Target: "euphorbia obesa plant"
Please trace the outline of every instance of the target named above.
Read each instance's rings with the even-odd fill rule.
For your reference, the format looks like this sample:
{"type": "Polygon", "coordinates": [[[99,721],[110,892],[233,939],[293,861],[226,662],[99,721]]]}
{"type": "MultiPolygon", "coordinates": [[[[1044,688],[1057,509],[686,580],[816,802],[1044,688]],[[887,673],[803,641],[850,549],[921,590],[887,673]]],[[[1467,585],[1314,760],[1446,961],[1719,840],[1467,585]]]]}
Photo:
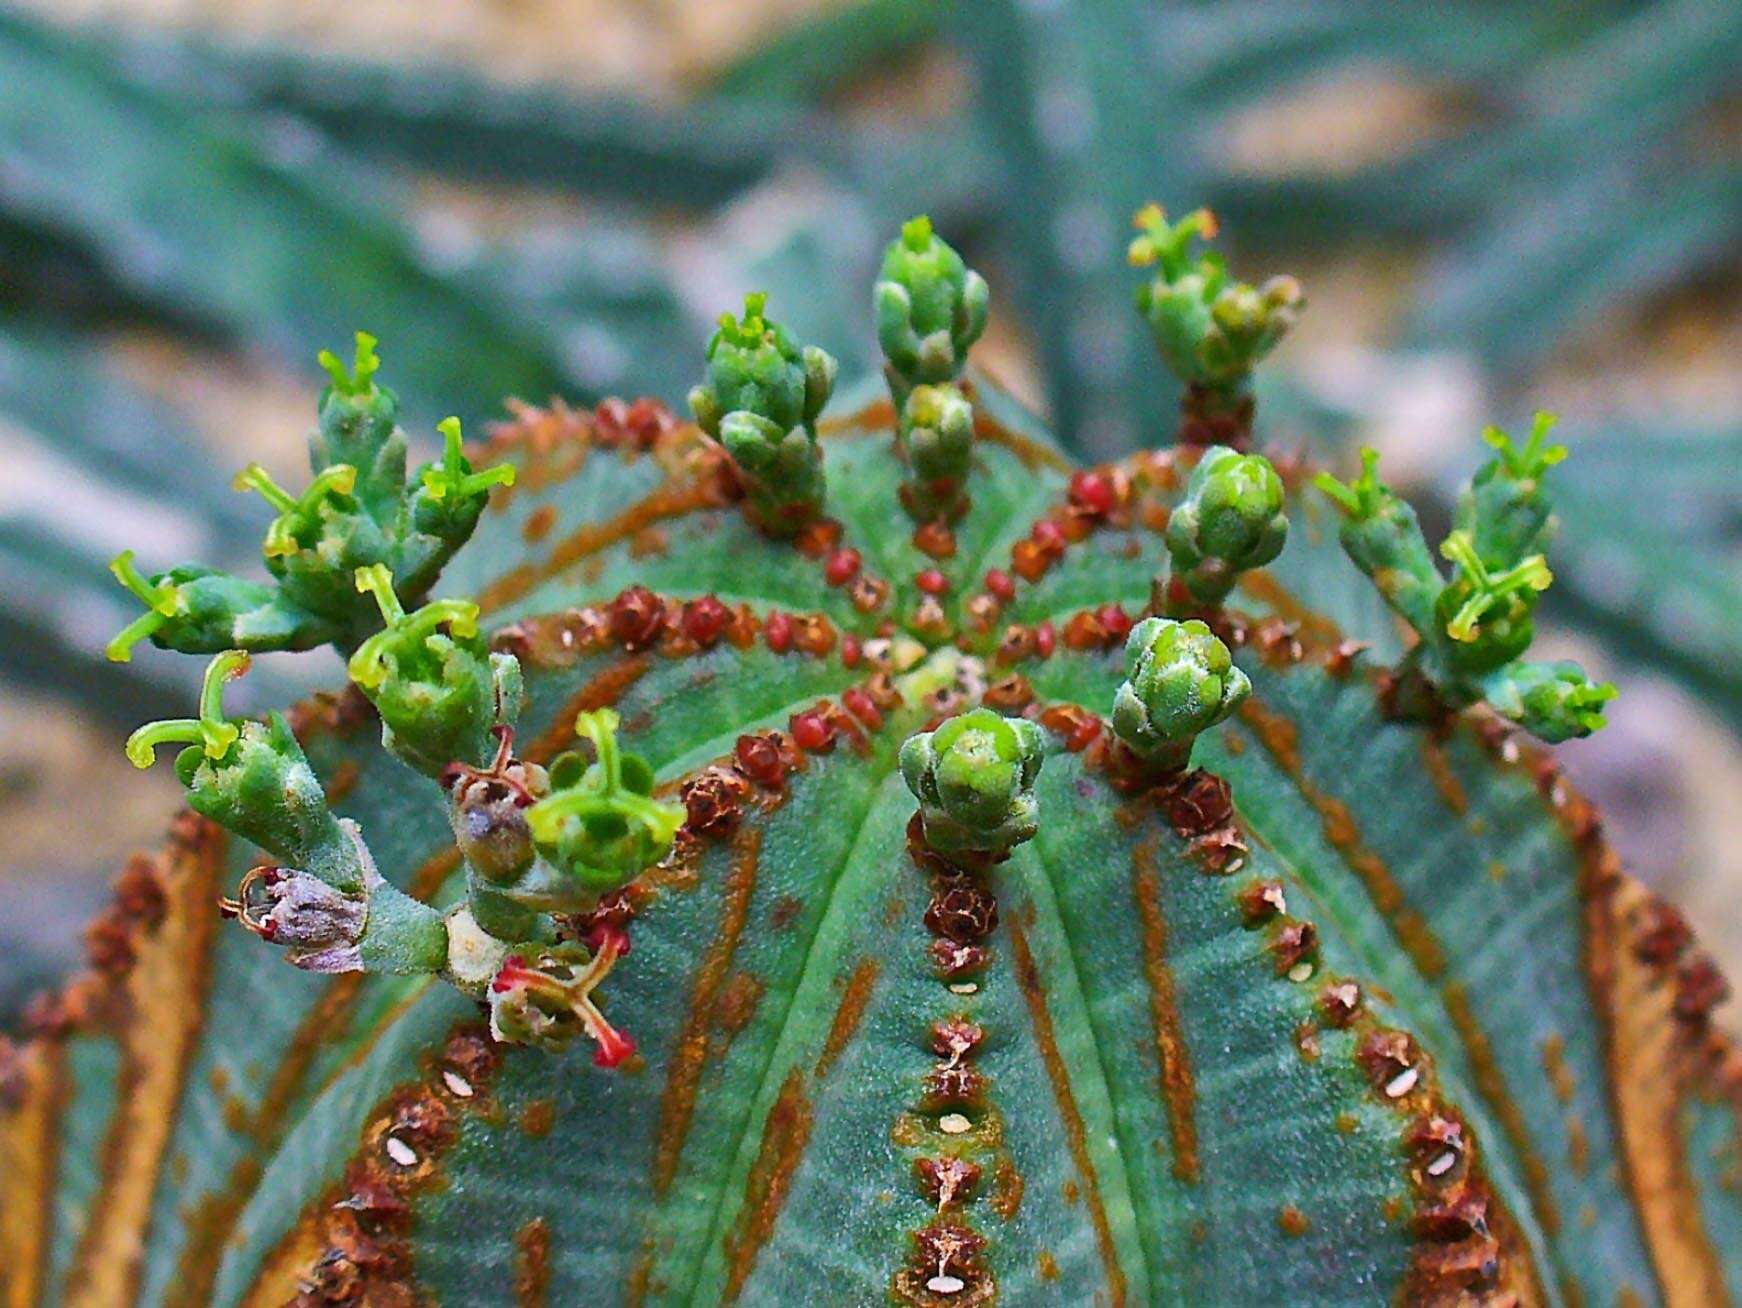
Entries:
{"type": "Polygon", "coordinates": [[[1679,916],[1621,875],[1593,812],[1537,744],[1594,730],[1610,688],[1528,654],[1561,451],[1499,435],[1437,557],[1371,462],[1350,486],[1251,454],[1250,371],[1300,310],[1291,279],[1244,287],[1193,245],[1213,224],[1145,211],[1133,261],[1157,268],[1138,301],[1188,390],[1180,440],[1101,468],[1071,469],[1033,420],[966,362],[986,319],[987,288],[922,218],[892,244],[874,295],[889,395],[831,399],[834,362],[777,326],[757,296],[709,342],[689,425],[655,402],[516,410],[487,443],[405,476],[405,442],[368,342],[322,397],[311,488],[299,496],[247,474],[280,513],[265,539],[270,583],[183,566],[149,577],[117,562],[148,611],[124,636],[211,657],[198,715],[144,726],[128,745],[136,763],[174,742],[190,805],[162,856],[134,860],[89,936],[91,969],[32,1010],[30,1040],[6,1052],[4,1257],[8,1303],[329,1304],[1717,1304],[1742,1291],[1742,1211],[1733,1188],[1741,1072],[1707,1018],[1725,986],[1679,916]],[[330,643],[347,657],[351,686],[259,722],[231,718],[222,691],[253,655],[330,643]]]}

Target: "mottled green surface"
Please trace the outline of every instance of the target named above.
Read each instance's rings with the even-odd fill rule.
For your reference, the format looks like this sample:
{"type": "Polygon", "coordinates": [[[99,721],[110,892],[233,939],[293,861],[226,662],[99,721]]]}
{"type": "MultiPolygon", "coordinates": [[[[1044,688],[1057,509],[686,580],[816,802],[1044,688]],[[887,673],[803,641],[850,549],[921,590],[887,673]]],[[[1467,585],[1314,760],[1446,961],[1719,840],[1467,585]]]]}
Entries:
{"type": "MultiPolygon", "coordinates": [[[[487,1089],[490,1111],[462,1113],[437,1184],[416,1193],[410,1240],[417,1277],[441,1304],[515,1304],[518,1235],[535,1217],[547,1224],[549,1304],[620,1302],[637,1283],[650,1303],[881,1303],[928,1211],[894,1128],[918,1102],[931,1021],[967,1010],[988,1030],[977,1058],[1022,1194],[1008,1215],[983,1195],[968,1210],[1007,1304],[1167,1303],[1383,1304],[1392,1300],[1413,1256],[1404,1115],[1374,1089],[1353,1054],[1361,1031],[1322,1030],[1316,1058],[1299,1047],[1326,978],[1359,980],[1378,1023],[1413,1032],[1433,1057],[1432,1084],[1474,1129],[1479,1165],[1550,1303],[1662,1302],[1618,1164],[1598,1015],[1585,979],[1575,849],[1525,773],[1495,764],[1463,727],[1437,746],[1418,728],[1383,721],[1370,677],[1240,653],[1262,713],[1295,723],[1299,770],[1261,743],[1250,711],[1204,736],[1197,759],[1230,779],[1252,854],[1231,876],[1209,876],[1158,812],[1130,805],[1053,736],[1038,785],[1041,834],[992,875],[1002,913],[979,994],[952,997],[933,974],[921,918],[930,892],[903,845],[913,802],[893,767],[899,742],[926,721],[917,705],[895,713],[862,754],[845,742],[792,777],[784,803],[749,815],[736,837],[706,842],[694,885],[666,885],[633,923],[633,948],[600,992],[611,1019],[636,1037],[644,1065],[602,1072],[582,1047],[562,1055],[511,1049],[487,1089]],[[1240,913],[1239,891],[1267,878],[1282,883],[1291,914],[1317,923],[1320,959],[1309,977],[1290,979],[1240,913]],[[768,1142],[796,1104],[806,1124],[760,1246],[745,1240],[768,1142]],[[1155,966],[1165,967],[1192,1073],[1184,1094],[1165,1095],[1153,1003],[1155,966]],[[1384,865],[1403,901],[1386,912],[1350,857],[1356,845],[1384,865]],[[679,1063],[694,1073],[693,1111],[680,1135],[667,1078],[679,1063]],[[829,1039],[853,977],[864,1012],[845,1043],[829,1039]],[[1558,1036],[1574,1090],[1557,1097],[1542,1048],[1558,1036]],[[1450,988],[1463,988],[1483,1051],[1454,1017],[1450,988]],[[1464,803],[1431,778],[1427,749],[1439,749],[1464,803]],[[1182,1112],[1195,1136],[1195,1174],[1179,1147],[1182,1112]],[[1420,915],[1412,954],[1398,928],[1401,912],[1420,915]],[[1346,804],[1350,824],[1333,833],[1325,803],[1346,804]],[[1569,1161],[1574,1129],[1589,1141],[1582,1167],[1569,1161]],[[1037,1006],[1055,1040],[1036,1037],[1037,1006]]],[[[139,1301],[156,1305],[185,1292],[192,1215],[215,1206],[228,1219],[211,1303],[238,1305],[279,1242],[337,1181],[386,1093],[428,1079],[426,1057],[473,1007],[443,986],[368,979],[265,1121],[246,1122],[314,1006],[337,982],[298,974],[239,930],[221,931],[204,1030],[158,1187],[139,1301]]],[[[653,655],[617,700],[625,742],[669,782],[866,675],[838,658],[721,647],[693,658],[653,655]]],[[[761,541],[725,508],[666,523],[666,549],[633,559],[627,539],[541,585],[498,619],[607,598],[633,579],[679,597],[713,590],[761,609],[822,610],[867,637],[875,626],[821,582],[821,561],[761,541]]],[[[359,819],[385,873],[400,885],[449,844],[433,785],[384,757],[369,725],[308,743],[318,771],[358,770],[339,810],[359,819]]],[[[444,581],[442,594],[474,591],[524,553],[521,527],[546,502],[559,519],[533,556],[658,487],[657,463],[594,449],[580,478],[518,493],[444,581]]],[[[825,437],[834,513],[907,614],[921,556],[893,496],[901,474],[877,430],[825,437]]],[[[982,441],[957,557],[941,564],[959,602],[1062,491],[1064,476],[982,441]]],[[[1106,530],[1077,547],[1006,616],[1035,621],[1115,599],[1137,611],[1162,550],[1152,533],[1106,530]]],[[[1342,556],[1321,506],[1306,503],[1273,574],[1301,600],[1387,654],[1397,641],[1375,597],[1342,556]]],[[[74,1040],[53,1266],[63,1268],[94,1184],[89,1155],[114,1102],[115,1057],[101,1038],[74,1040]]],[[[1732,1248],[1742,1229],[1720,1157],[1735,1123],[1726,1107],[1689,1108],[1690,1153],[1710,1238],[1732,1248]]],[[[1122,672],[1118,655],[1064,651],[1023,666],[1043,703],[1070,699],[1104,714],[1122,672]]],[[[615,649],[529,672],[522,743],[564,718],[579,690],[629,657],[615,649]]],[[[1262,613],[1261,587],[1234,602],[1262,613]]]]}

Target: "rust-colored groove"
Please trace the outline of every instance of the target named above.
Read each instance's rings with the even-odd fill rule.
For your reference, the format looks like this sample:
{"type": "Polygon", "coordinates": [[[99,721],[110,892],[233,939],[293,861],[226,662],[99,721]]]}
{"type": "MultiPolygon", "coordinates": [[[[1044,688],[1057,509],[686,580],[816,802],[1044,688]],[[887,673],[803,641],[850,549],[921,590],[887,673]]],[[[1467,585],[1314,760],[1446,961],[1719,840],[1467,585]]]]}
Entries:
{"type": "Polygon", "coordinates": [[[105,1141],[101,1184],[69,1275],[63,1303],[68,1308],[108,1308],[133,1301],[149,1230],[152,1200],[178,1114],[181,1090],[203,1026],[217,916],[214,906],[224,868],[227,838],[220,827],[185,813],[175,821],[169,847],[160,863],[165,910],[158,927],[134,940],[135,963],[117,993],[123,1058],[116,1108],[105,1141]]]}
{"type": "Polygon", "coordinates": [[[263,1174],[263,1160],[282,1139],[288,1125],[285,1119],[319,1053],[344,1035],[361,993],[364,974],[354,973],[332,978],[323,994],[297,1026],[256,1108],[239,1125],[257,1148],[236,1160],[224,1184],[191,1206],[184,1219],[186,1235],[175,1273],[165,1293],[165,1308],[204,1308],[210,1301],[221,1259],[234,1228],[263,1174]]]}
{"type": "Polygon", "coordinates": [[[734,837],[730,871],[724,883],[721,925],[696,971],[686,1021],[675,1048],[661,1100],[651,1177],[654,1194],[663,1194],[673,1181],[692,1119],[701,1076],[708,1049],[708,1033],[718,994],[729,972],[740,935],[746,923],[756,883],[762,835],[760,829],[746,825],[734,837]]]}
{"type": "Polygon", "coordinates": [[[1182,1181],[1197,1182],[1200,1171],[1195,1113],[1196,1093],[1189,1051],[1185,1042],[1172,974],[1167,960],[1168,928],[1160,900],[1161,887],[1156,865],[1157,839],[1153,837],[1136,846],[1133,853],[1133,892],[1141,927],[1145,971],[1148,981],[1153,1039],[1158,1062],[1160,1089],[1167,1105],[1173,1148],[1173,1171],[1182,1181]]]}
{"type": "Polygon", "coordinates": [[[1058,1046],[1056,1032],[1046,999],[1046,993],[1018,913],[1007,917],[1016,977],[1028,1008],[1036,1040],[1048,1074],[1074,1164],[1080,1178],[1106,1273],[1111,1308],[1121,1308],[1127,1301],[1128,1285],[1117,1252],[1094,1165],[1087,1148],[1086,1126],[1070,1083],[1069,1074],[1058,1046]]]}
{"type": "Polygon", "coordinates": [[[1460,817],[1468,811],[1468,797],[1448,758],[1444,741],[1430,728],[1424,728],[1422,736],[1422,755],[1427,774],[1447,808],[1460,817]]]}
{"type": "Polygon", "coordinates": [[[1262,603],[1274,614],[1285,621],[1296,625],[1300,633],[1310,639],[1334,646],[1342,640],[1342,632],[1335,622],[1307,606],[1265,569],[1253,569],[1240,574],[1238,585],[1242,591],[1262,603]]]}
{"type": "Polygon", "coordinates": [[[65,1095],[63,1045],[38,1040],[18,1053],[18,1063],[10,1070],[12,1098],[0,1120],[0,1162],[4,1165],[10,1197],[0,1217],[0,1287],[4,1308],[35,1308],[43,1299],[54,1220],[59,1156],[59,1121],[65,1095]]]}
{"type": "Polygon", "coordinates": [[[515,1256],[514,1285],[517,1308],[547,1308],[551,1275],[550,1259],[551,1235],[549,1225],[543,1217],[534,1217],[522,1225],[514,1234],[515,1256]]]}
{"type": "Polygon", "coordinates": [[[415,871],[406,886],[407,893],[414,899],[428,903],[461,865],[462,857],[459,847],[450,845],[432,855],[421,863],[415,871]]]}
{"type": "Polygon", "coordinates": [[[846,984],[815,1066],[815,1075],[819,1081],[827,1074],[853,1037],[867,1010],[880,970],[878,958],[867,956],[856,965],[846,984]]]}
{"type": "Polygon", "coordinates": [[[656,524],[721,505],[722,500],[717,487],[704,480],[664,485],[605,521],[586,524],[556,544],[542,563],[518,567],[482,588],[477,599],[481,610],[485,615],[527,596],[535,587],[583,559],[630,538],[656,524]]]}
{"type": "Polygon", "coordinates": [[[529,762],[544,764],[575,743],[574,720],[579,713],[612,706],[652,668],[652,659],[644,653],[626,656],[602,670],[582,685],[556,713],[548,730],[529,743],[522,752],[522,757],[529,762]]]}
{"type": "Polygon", "coordinates": [[[1476,1089],[1493,1109],[1505,1133],[1520,1159],[1526,1185],[1545,1232],[1552,1237],[1559,1231],[1560,1216],[1550,1190],[1548,1168],[1535,1148],[1522,1112],[1508,1090],[1490,1041],[1478,1022],[1462,983],[1450,982],[1441,989],[1448,1014],[1468,1054],[1476,1089]]]}
{"type": "Polygon", "coordinates": [[[728,1273],[721,1301],[732,1304],[740,1296],[763,1245],[772,1233],[811,1134],[813,1111],[804,1091],[804,1073],[797,1066],[789,1072],[765,1120],[758,1150],[748,1176],[743,1204],[724,1242],[728,1273]]]}

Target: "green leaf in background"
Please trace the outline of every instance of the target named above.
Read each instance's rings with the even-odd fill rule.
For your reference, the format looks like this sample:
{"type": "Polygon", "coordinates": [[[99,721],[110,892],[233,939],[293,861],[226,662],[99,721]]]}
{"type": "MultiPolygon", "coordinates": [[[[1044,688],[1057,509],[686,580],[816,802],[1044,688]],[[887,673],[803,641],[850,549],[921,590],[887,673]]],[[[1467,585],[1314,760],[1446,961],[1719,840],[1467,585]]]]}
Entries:
{"type": "Polygon", "coordinates": [[[1004,167],[998,197],[1007,221],[1001,232],[1046,369],[1053,419],[1066,446],[1099,457],[1168,438],[1176,425],[1171,385],[1131,304],[1135,279],[1124,258],[1131,217],[1146,202],[1196,195],[1198,168],[1181,114],[1174,67],[1142,59],[1151,7],[1129,0],[1033,5],[1011,0],[977,0],[957,8],[954,20],[973,59],[980,124],[1004,167]]]}
{"type": "Polygon", "coordinates": [[[1624,659],[1660,669],[1698,692],[1738,730],[1742,732],[1742,507],[1737,490],[1742,461],[1742,430],[1698,432],[1623,427],[1596,432],[1573,445],[1578,474],[1557,477],[1554,491],[1561,528],[1554,552],[1558,611],[1603,639],[1624,659]]]}
{"type": "Polygon", "coordinates": [[[298,361],[365,324],[391,343],[395,333],[416,334],[420,345],[395,364],[408,402],[423,413],[444,406],[478,417],[502,394],[543,397],[571,375],[558,349],[520,326],[511,304],[488,288],[440,272],[418,251],[403,224],[387,215],[395,187],[320,156],[300,163],[271,157],[266,142],[120,75],[97,51],[12,13],[0,15],[0,224],[20,223],[50,231],[83,251],[122,289],[160,312],[298,361]]]}

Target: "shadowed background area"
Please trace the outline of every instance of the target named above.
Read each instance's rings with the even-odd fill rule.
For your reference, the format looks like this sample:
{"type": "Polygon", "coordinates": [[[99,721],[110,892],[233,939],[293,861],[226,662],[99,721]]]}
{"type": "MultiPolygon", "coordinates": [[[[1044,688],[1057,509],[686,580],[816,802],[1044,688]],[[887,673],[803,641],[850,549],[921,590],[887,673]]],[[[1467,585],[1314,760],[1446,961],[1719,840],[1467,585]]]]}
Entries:
{"type": "MultiPolygon", "coordinates": [[[[249,568],[266,513],[228,488],[232,472],[250,459],[295,482],[321,379],[313,355],[371,330],[428,455],[438,417],[456,411],[479,436],[504,399],[652,394],[678,405],[714,316],[757,288],[796,333],[836,353],[850,378],[876,357],[867,292],[881,244],[909,214],[925,210],[992,282],[992,328],[976,355],[1091,457],[1166,438],[1177,398],[1133,310],[1124,247],[1131,212],[1146,201],[1215,208],[1238,273],[1300,275],[1310,307],[1260,390],[1259,441],[1347,468],[1364,442],[1443,526],[1450,489],[1480,458],[1483,422],[1521,429],[1535,407],[1556,409],[1572,458],[1558,475],[1563,522],[1543,655],[1571,653],[1624,688],[1606,731],[1563,751],[1635,872],[1683,902],[1734,971],[1742,959],[1742,812],[1742,311],[1742,9],[1730,0],[1399,5],[1353,0],[970,0],[534,0],[406,5],[388,0],[42,0],[0,6],[0,815],[0,1008],[9,1011],[78,956],[80,926],[129,849],[155,842],[178,795],[169,773],[135,774],[119,751],[124,731],[190,696],[200,662],[144,648],[130,665],[107,665],[101,648],[136,608],[105,567],[126,546],[151,570],[188,558],[249,568]]],[[[235,700],[254,709],[340,675],[336,660],[266,658],[235,700]]]]}

